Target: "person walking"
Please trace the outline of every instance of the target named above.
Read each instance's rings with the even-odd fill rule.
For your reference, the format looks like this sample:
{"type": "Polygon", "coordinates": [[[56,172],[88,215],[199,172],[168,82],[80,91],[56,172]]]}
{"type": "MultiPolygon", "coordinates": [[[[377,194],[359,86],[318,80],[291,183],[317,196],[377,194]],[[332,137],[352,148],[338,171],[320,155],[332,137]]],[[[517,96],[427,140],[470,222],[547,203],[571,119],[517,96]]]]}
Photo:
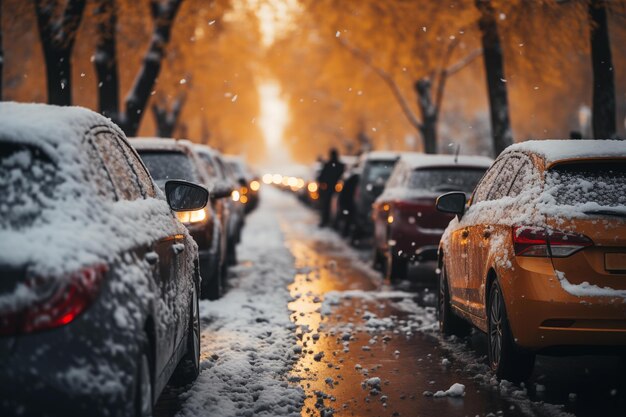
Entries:
{"type": "Polygon", "coordinates": [[[335,187],[345,168],[344,164],[339,159],[338,149],[332,148],[329,153],[329,159],[324,164],[317,179],[319,185],[319,189],[321,210],[321,216],[320,227],[324,227],[328,225],[330,220],[330,212],[332,197],[335,190],[335,187]]]}

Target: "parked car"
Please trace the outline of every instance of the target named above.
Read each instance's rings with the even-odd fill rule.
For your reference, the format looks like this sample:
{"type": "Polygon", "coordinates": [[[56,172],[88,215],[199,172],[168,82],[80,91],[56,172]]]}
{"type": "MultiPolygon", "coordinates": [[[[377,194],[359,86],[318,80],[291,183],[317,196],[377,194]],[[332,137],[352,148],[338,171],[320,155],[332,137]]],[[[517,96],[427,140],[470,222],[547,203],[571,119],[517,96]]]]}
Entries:
{"type": "Polygon", "coordinates": [[[226,234],[223,229],[225,213],[219,200],[230,195],[230,187],[219,187],[206,173],[202,161],[195,151],[193,143],[187,140],[164,139],[158,138],[136,138],[130,140],[131,145],[135,148],[158,186],[162,188],[167,181],[173,179],[180,179],[201,184],[211,190],[211,203],[199,210],[187,212],[183,211],[177,213],[178,218],[188,229],[198,246],[200,263],[201,285],[201,297],[214,300],[221,296],[222,290],[224,265],[228,262],[226,249],[227,245],[226,234]]]}
{"type": "Polygon", "coordinates": [[[397,161],[400,156],[400,152],[377,151],[373,151],[361,155],[359,166],[363,168],[354,195],[354,210],[350,234],[352,239],[355,243],[364,238],[368,238],[372,236],[374,232],[374,225],[372,219],[372,206],[375,201],[383,191],[386,183],[397,161]]]}
{"type": "MultiPolygon", "coordinates": [[[[229,198],[222,199],[223,206],[222,210],[226,213],[223,217],[223,230],[226,230],[226,257],[227,261],[224,265],[232,264],[236,263],[236,246],[240,239],[243,226],[243,215],[241,205],[237,199],[229,198]]],[[[204,145],[195,145],[195,149],[202,160],[206,171],[214,183],[220,185],[220,187],[230,190],[231,198],[234,190],[239,190],[239,186],[233,183],[233,182],[224,171],[224,166],[221,153],[211,147],[204,145]]],[[[227,276],[224,271],[223,276],[227,276]]]]}
{"type": "Polygon", "coordinates": [[[239,202],[244,205],[246,214],[250,212],[256,208],[259,200],[260,180],[258,175],[252,173],[249,167],[242,158],[231,155],[226,155],[222,157],[230,167],[234,178],[240,186],[240,195],[239,202]]]}
{"type": "Polygon", "coordinates": [[[415,153],[404,153],[397,162],[383,192],[373,204],[372,216],[374,224],[374,263],[383,266],[387,278],[392,281],[406,279],[410,262],[436,261],[438,245],[445,228],[453,216],[438,212],[435,207],[435,201],[442,191],[458,191],[470,194],[492,161],[490,158],[477,156],[430,155],[415,153]]]}
{"type": "Polygon", "coordinates": [[[623,141],[571,140],[526,141],[510,147],[500,155],[477,186],[467,207],[464,194],[451,193],[438,197],[438,210],[457,215],[448,227],[439,247],[440,268],[439,317],[441,329],[445,334],[465,334],[470,324],[487,333],[489,364],[498,377],[513,380],[524,380],[531,374],[536,353],[596,352],[600,349],[623,355],[626,350],[626,147],[623,141]]]}
{"type": "Polygon", "coordinates": [[[241,198],[243,192],[241,182],[231,164],[229,164],[221,154],[215,154],[214,159],[220,168],[225,180],[231,189],[233,190],[231,195],[232,205],[231,215],[233,218],[232,222],[236,225],[237,233],[237,237],[233,244],[228,248],[229,254],[228,259],[230,264],[237,264],[236,244],[240,241],[241,232],[245,224],[245,203],[242,203],[241,198]]]}
{"type": "Polygon", "coordinates": [[[106,118],[86,109],[35,104],[0,103],[0,276],[0,415],[49,416],[144,416],[152,414],[152,406],[169,380],[182,384],[190,383],[198,376],[200,343],[198,305],[199,279],[197,245],[173,212],[202,209],[209,196],[205,188],[188,182],[172,181],[165,183],[165,195],[155,186],[148,172],[120,129],[106,118]]]}
{"type": "Polygon", "coordinates": [[[362,167],[358,164],[347,167],[342,176],[342,179],[337,183],[336,188],[331,201],[331,220],[334,228],[340,232],[343,236],[348,236],[353,228],[353,222],[355,214],[355,195],[360,179],[362,172],[362,167]]]}

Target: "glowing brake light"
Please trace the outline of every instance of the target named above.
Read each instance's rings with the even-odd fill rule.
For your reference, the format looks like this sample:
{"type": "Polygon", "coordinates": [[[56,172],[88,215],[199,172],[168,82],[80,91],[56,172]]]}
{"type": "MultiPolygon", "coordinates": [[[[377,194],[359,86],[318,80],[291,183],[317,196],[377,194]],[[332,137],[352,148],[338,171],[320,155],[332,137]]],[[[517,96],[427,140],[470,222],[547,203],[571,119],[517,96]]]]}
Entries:
{"type": "Polygon", "coordinates": [[[176,216],[181,223],[187,224],[198,223],[204,221],[207,217],[206,209],[200,209],[200,210],[176,212],[176,216]]]}
{"type": "Polygon", "coordinates": [[[41,277],[30,279],[26,282],[26,287],[35,294],[46,293],[44,297],[17,311],[0,313],[0,335],[11,335],[29,333],[52,329],[66,325],[70,323],[89,307],[98,294],[104,277],[109,268],[105,265],[96,265],[96,266],[84,268],[64,279],[49,280],[41,277]]]}
{"type": "Polygon", "coordinates": [[[584,235],[551,230],[539,227],[519,226],[513,228],[513,240],[515,253],[517,256],[540,257],[551,257],[560,258],[567,257],[585,248],[593,245],[593,241],[584,235]]]}
{"type": "Polygon", "coordinates": [[[254,180],[250,183],[250,189],[253,191],[258,191],[260,188],[260,183],[258,181],[254,180]]]}

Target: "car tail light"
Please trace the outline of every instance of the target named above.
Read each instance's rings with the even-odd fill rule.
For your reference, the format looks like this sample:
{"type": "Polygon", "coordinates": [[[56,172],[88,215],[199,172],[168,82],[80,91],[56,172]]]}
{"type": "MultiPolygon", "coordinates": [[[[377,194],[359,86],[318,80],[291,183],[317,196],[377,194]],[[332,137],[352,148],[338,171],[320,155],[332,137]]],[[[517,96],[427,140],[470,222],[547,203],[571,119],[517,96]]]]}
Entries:
{"type": "Polygon", "coordinates": [[[101,286],[102,281],[108,269],[104,264],[86,268],[68,276],[66,280],[55,280],[51,285],[50,280],[40,277],[27,280],[26,285],[35,293],[47,293],[45,297],[19,310],[0,315],[0,335],[8,335],[34,332],[56,328],[68,324],[88,308],[96,297],[101,286]]]}
{"type": "Polygon", "coordinates": [[[577,252],[586,247],[594,245],[591,239],[583,235],[552,230],[538,227],[519,226],[513,228],[513,238],[515,254],[518,256],[539,257],[553,257],[558,258],[567,257],[577,252]]]}

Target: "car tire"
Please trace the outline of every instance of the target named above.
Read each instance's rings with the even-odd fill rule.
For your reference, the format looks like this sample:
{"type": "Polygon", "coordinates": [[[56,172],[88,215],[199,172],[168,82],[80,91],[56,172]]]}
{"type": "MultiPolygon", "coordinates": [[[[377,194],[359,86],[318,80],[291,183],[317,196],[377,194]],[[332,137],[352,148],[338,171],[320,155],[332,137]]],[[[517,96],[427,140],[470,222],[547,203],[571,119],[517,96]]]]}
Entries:
{"type": "Polygon", "coordinates": [[[384,270],[385,258],[381,251],[376,247],[374,247],[373,252],[373,268],[378,271],[382,271],[384,270]]]}
{"type": "Polygon", "coordinates": [[[234,241],[230,241],[227,246],[227,260],[228,266],[233,266],[237,264],[237,256],[236,245],[237,245],[234,241]]]}
{"type": "Polygon", "coordinates": [[[406,259],[399,256],[393,255],[391,251],[387,254],[386,265],[386,278],[392,283],[407,279],[409,261],[406,259]]]}
{"type": "Polygon", "coordinates": [[[172,385],[179,387],[188,385],[197,379],[200,371],[200,340],[201,336],[200,331],[199,302],[195,285],[192,295],[192,302],[190,308],[190,321],[187,334],[187,350],[184,356],[179,363],[171,379],[172,385]]]}
{"type": "Polygon", "coordinates": [[[440,330],[444,335],[449,336],[465,337],[470,334],[472,328],[471,324],[455,314],[452,309],[445,265],[442,265],[440,269],[439,279],[438,302],[438,318],[440,330]]]}
{"type": "Polygon", "coordinates": [[[500,286],[496,278],[492,283],[490,288],[487,313],[488,331],[487,335],[488,355],[489,365],[498,378],[508,380],[514,382],[521,382],[527,380],[532,373],[536,354],[524,351],[515,344],[506,313],[506,307],[500,286]]]}
{"type": "Polygon", "coordinates": [[[151,417],[153,413],[154,397],[153,378],[153,374],[151,366],[151,358],[149,346],[147,342],[144,342],[141,347],[138,357],[138,364],[136,372],[133,405],[135,417],[151,417]]]}
{"type": "Polygon", "coordinates": [[[220,299],[222,292],[222,272],[218,260],[214,260],[207,256],[206,265],[200,270],[208,271],[212,271],[211,274],[202,278],[200,296],[202,299],[215,300],[220,299]]]}

